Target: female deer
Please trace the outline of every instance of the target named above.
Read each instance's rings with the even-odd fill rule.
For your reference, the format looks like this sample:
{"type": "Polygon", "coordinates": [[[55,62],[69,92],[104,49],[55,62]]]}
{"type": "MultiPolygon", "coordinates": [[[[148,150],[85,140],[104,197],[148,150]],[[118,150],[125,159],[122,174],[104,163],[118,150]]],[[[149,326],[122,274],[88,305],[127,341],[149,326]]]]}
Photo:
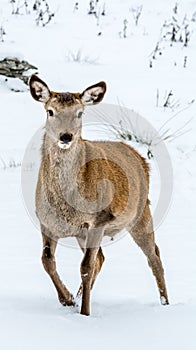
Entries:
{"type": "Polygon", "coordinates": [[[84,255],[81,265],[81,276],[82,282],[78,293],[82,295],[81,314],[90,315],[90,291],[105,259],[101,247],[101,241],[104,235],[112,237],[124,228],[128,230],[135,241],[144,252],[157,282],[162,304],[168,304],[168,298],[164,278],[164,274],[159,251],[154,239],[153,225],[149,205],[148,195],[149,189],[149,169],[145,160],[132,148],[121,142],[109,142],[88,141],[81,138],[82,123],[82,116],[85,106],[99,103],[103,99],[106,89],[106,84],[102,82],[89,87],[81,93],[65,93],[52,92],[45,83],[35,75],[32,75],[29,82],[30,90],[34,99],[43,103],[47,114],[47,118],[42,146],[42,156],[36,192],[36,212],[40,222],[43,239],[43,250],[42,261],[45,269],[50,276],[56,288],[60,302],[64,305],[74,305],[74,299],[60,279],[56,270],[55,253],[57,243],[60,238],[72,236],[76,237],[84,255]]]}

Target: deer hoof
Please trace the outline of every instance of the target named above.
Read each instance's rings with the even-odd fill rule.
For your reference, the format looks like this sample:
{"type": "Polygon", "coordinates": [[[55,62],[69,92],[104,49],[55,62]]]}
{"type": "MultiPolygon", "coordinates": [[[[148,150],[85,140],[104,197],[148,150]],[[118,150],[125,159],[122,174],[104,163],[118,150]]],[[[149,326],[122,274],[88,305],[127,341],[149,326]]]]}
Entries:
{"type": "Polygon", "coordinates": [[[75,306],[76,304],[72,295],[70,298],[65,298],[67,297],[60,296],[59,299],[60,303],[64,306],[75,306]]]}

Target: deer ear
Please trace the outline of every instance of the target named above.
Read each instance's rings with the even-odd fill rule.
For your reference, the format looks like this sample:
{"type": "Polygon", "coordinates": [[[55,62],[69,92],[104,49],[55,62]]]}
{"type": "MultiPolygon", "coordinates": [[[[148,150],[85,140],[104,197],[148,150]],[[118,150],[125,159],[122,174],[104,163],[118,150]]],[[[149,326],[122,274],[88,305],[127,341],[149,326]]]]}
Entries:
{"type": "Polygon", "coordinates": [[[106,83],[103,81],[89,87],[80,94],[80,98],[83,104],[86,105],[90,105],[100,103],[103,98],[106,91],[106,83]]]}
{"type": "Polygon", "coordinates": [[[48,87],[45,82],[44,82],[36,75],[32,75],[29,80],[29,85],[31,94],[33,98],[37,101],[39,101],[45,103],[48,101],[51,95],[50,91],[48,87]]]}

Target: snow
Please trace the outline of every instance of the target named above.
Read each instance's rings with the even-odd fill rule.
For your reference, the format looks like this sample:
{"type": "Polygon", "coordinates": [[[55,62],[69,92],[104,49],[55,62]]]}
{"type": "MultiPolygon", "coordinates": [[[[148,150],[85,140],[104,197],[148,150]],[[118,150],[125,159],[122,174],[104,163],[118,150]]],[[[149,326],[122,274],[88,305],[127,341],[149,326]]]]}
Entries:
{"type": "MultiPolygon", "coordinates": [[[[75,1],[49,1],[56,15],[49,25],[43,28],[35,26],[35,15],[31,14],[11,15],[11,6],[7,0],[1,0],[0,21],[5,28],[4,42],[0,44],[0,58],[16,56],[26,60],[38,67],[39,75],[53,89],[59,91],[82,91],[87,87],[101,80],[106,81],[108,88],[104,103],[120,104],[134,110],[149,121],[158,131],[167,120],[173,117],[162,130],[170,129],[172,134],[190,120],[184,131],[190,129],[187,133],[166,144],[172,161],[174,184],[172,202],[162,223],[156,230],[156,240],[160,248],[164,267],[170,302],[170,306],[160,305],[157,289],[154,279],[143,254],[128,235],[104,247],[105,262],[92,293],[91,317],[80,316],[77,308],[62,307],[59,303],[54,289],[41,264],[41,236],[36,227],[27,214],[22,196],[20,163],[31,138],[44,123],[45,116],[42,105],[33,101],[25,85],[17,80],[0,78],[0,98],[1,104],[0,127],[0,166],[1,216],[0,272],[1,279],[0,298],[0,349],[39,349],[43,347],[49,349],[65,347],[83,349],[87,347],[100,348],[149,349],[195,349],[196,293],[196,283],[195,252],[196,248],[194,199],[196,191],[195,178],[196,173],[195,160],[196,148],[195,144],[196,112],[195,94],[196,62],[196,22],[191,22],[191,38],[188,48],[177,42],[171,47],[169,42],[163,41],[162,46],[163,54],[153,62],[153,67],[149,68],[150,55],[159,39],[161,27],[165,20],[170,20],[175,3],[168,0],[151,1],[135,1],[131,6],[128,0],[106,1],[106,16],[100,19],[99,27],[94,16],[87,15],[89,1],[79,1],[79,10],[73,11],[75,1]],[[129,8],[143,4],[143,9],[136,28],[129,8]],[[173,100],[177,105],[172,108],[162,108],[166,94],[173,90],[173,100]],[[119,33],[123,28],[124,18],[128,19],[127,39],[120,38],[119,33]],[[70,61],[70,53],[76,53],[81,50],[81,62],[70,61]],[[12,88],[21,89],[21,93],[13,93],[12,88]],[[185,55],[187,58],[187,68],[183,67],[185,55]],[[157,108],[157,89],[159,93],[159,99],[157,108]],[[96,36],[101,31],[102,35],[96,36]]],[[[76,293],[80,283],[79,267],[82,255],[79,249],[68,247],[63,241],[57,248],[57,263],[60,276],[72,292],[76,293]]],[[[151,202],[154,210],[161,184],[157,176],[158,170],[151,159],[151,202]]],[[[179,22],[181,23],[185,14],[189,20],[196,9],[196,1],[182,0],[179,3],[179,22]]],[[[98,138],[98,133],[87,127],[84,131],[85,137],[98,138]]],[[[143,147],[139,146],[139,151],[144,152],[143,147]]]]}

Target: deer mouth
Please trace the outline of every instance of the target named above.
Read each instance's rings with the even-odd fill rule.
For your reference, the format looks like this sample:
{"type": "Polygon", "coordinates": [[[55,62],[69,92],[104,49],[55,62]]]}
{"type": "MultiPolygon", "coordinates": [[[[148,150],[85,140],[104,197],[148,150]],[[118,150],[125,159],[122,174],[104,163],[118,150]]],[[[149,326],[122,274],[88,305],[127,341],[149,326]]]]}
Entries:
{"type": "Polygon", "coordinates": [[[69,149],[71,147],[72,141],[70,141],[64,142],[59,140],[58,143],[58,147],[62,149],[69,149]]]}
{"type": "Polygon", "coordinates": [[[73,135],[71,134],[66,133],[64,134],[60,134],[60,137],[58,143],[59,148],[64,149],[69,149],[72,143],[72,139],[73,135]]]}

